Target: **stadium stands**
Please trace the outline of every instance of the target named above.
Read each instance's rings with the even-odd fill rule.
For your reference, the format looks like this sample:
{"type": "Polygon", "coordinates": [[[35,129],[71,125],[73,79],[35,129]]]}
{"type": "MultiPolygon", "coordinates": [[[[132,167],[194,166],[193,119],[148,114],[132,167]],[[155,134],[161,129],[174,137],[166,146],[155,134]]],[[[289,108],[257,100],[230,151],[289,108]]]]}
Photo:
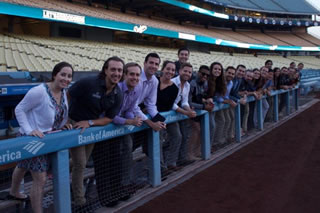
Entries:
{"type": "MultiPolygon", "coordinates": [[[[4,35],[0,35],[0,48],[1,56],[0,61],[1,71],[47,71],[51,70],[55,63],[65,60],[69,61],[78,71],[100,70],[105,59],[113,55],[117,55],[123,58],[126,62],[135,61],[142,65],[145,56],[148,52],[153,51],[158,52],[163,59],[175,60],[177,57],[176,49],[154,47],[148,46],[134,45],[115,43],[106,43],[86,41],[81,40],[81,42],[75,40],[60,38],[49,38],[26,35],[14,35],[16,34],[4,35]]],[[[226,53],[212,52],[210,54],[193,51],[191,53],[190,62],[193,64],[196,71],[200,65],[205,64],[209,65],[214,61],[219,61],[225,66],[231,65],[236,66],[241,63],[246,64],[248,68],[252,69],[264,65],[265,60],[270,59],[274,61],[274,66],[287,66],[291,61],[302,62],[306,63],[304,68],[319,69],[319,59],[311,56],[298,56],[287,58],[280,56],[261,56],[255,57],[249,54],[235,54],[232,56],[226,53]]]]}

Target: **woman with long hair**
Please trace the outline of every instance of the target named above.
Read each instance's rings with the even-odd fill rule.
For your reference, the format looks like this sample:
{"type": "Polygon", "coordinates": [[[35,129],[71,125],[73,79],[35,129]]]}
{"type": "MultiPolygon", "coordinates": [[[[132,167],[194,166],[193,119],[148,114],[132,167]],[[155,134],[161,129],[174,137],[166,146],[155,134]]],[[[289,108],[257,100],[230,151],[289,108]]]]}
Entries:
{"type": "MultiPolygon", "coordinates": [[[[253,88],[255,91],[253,94],[256,100],[262,99],[261,98],[261,94],[257,92],[258,90],[262,88],[261,77],[261,73],[259,69],[258,68],[254,68],[253,71],[253,78],[252,82],[253,84],[253,88]]],[[[251,101],[253,102],[249,102],[249,114],[248,119],[247,130],[250,130],[254,128],[254,118],[255,104],[256,106],[255,101],[251,101]]]]}
{"type": "MultiPolygon", "coordinates": [[[[65,126],[68,118],[68,105],[66,93],[66,89],[72,80],[73,74],[73,68],[68,62],[62,62],[54,66],[52,73],[52,78],[50,82],[41,84],[29,90],[25,96],[15,109],[16,118],[20,126],[19,132],[21,136],[28,135],[41,138],[45,137],[46,132],[58,130],[65,126]]],[[[8,198],[15,200],[24,200],[28,199],[28,196],[19,192],[20,184],[26,172],[30,171],[33,181],[30,194],[31,204],[34,213],[42,213],[42,201],[47,172],[49,165],[47,155],[42,155],[30,159],[26,159],[19,162],[13,173],[12,180],[12,184],[8,198]]],[[[73,127],[66,124],[66,128],[70,129],[73,127]]]]}
{"type": "MultiPolygon", "coordinates": [[[[224,96],[226,92],[226,85],[224,76],[224,72],[222,64],[218,62],[213,62],[210,67],[210,73],[208,81],[208,98],[212,98],[212,101],[218,95],[224,96]]],[[[214,113],[210,113],[210,138],[211,144],[213,149],[216,149],[220,141],[219,141],[222,136],[216,134],[216,132],[215,127],[220,125],[223,123],[224,119],[224,114],[221,110],[214,113]]]]}
{"type": "MultiPolygon", "coordinates": [[[[176,67],[174,62],[170,61],[164,61],[161,71],[161,76],[159,79],[159,83],[157,93],[157,103],[156,103],[158,111],[161,112],[172,110],[174,102],[178,95],[179,89],[174,83],[171,79],[174,77],[176,67]]],[[[181,144],[182,136],[180,132],[178,122],[174,122],[167,125],[165,130],[160,130],[160,139],[162,147],[161,150],[162,150],[161,159],[162,163],[162,167],[164,170],[169,169],[173,169],[173,170],[177,169],[176,164],[178,159],[179,149],[181,144]]]]}

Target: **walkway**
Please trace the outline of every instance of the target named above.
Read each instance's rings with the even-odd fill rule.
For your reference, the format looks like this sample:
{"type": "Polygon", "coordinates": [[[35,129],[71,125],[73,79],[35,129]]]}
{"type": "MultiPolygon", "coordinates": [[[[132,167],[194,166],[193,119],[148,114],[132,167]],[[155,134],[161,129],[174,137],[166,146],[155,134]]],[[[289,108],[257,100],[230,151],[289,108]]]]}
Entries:
{"type": "Polygon", "coordinates": [[[320,211],[320,131],[320,103],[318,103],[295,117],[237,152],[205,170],[183,183],[157,197],[153,200],[138,208],[133,212],[140,213],[186,212],[243,213],[281,213],[285,212],[296,213],[306,212],[311,213],[320,211]]]}

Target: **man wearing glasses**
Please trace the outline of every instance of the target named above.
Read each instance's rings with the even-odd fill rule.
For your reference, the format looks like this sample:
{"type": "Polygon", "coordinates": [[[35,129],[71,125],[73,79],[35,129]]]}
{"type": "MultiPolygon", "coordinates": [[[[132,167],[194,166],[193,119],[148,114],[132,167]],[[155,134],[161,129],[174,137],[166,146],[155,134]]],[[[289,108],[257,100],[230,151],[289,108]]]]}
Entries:
{"type": "MultiPolygon", "coordinates": [[[[208,85],[208,79],[210,71],[209,67],[205,65],[201,65],[197,74],[196,78],[190,82],[189,104],[192,109],[205,110],[209,112],[213,111],[214,106],[212,100],[213,99],[206,99],[207,95],[208,85]]],[[[201,147],[200,138],[200,118],[195,118],[190,120],[191,124],[192,132],[189,143],[188,150],[188,160],[191,161],[199,159],[201,147]]]]}

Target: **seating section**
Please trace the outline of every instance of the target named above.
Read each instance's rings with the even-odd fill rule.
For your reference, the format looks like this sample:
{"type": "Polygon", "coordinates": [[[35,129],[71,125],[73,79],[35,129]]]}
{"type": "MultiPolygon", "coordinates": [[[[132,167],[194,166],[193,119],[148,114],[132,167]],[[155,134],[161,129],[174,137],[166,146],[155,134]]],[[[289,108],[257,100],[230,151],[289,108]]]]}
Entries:
{"type": "Polygon", "coordinates": [[[272,31],[274,32],[268,32],[264,33],[268,36],[265,37],[271,38],[270,37],[283,42],[284,45],[297,46],[317,46],[313,44],[313,43],[303,39],[304,38],[299,37],[294,34],[290,32],[278,32],[272,31]]]}
{"type": "Polygon", "coordinates": [[[288,36],[286,39],[281,38],[288,35],[289,33],[278,32],[277,34],[282,34],[279,38],[271,34],[267,34],[257,31],[239,31],[235,32],[230,29],[224,29],[214,28],[206,29],[202,26],[186,25],[180,25],[169,20],[159,20],[159,18],[151,17],[153,18],[143,17],[143,14],[136,16],[135,14],[123,13],[113,10],[109,10],[99,7],[91,7],[85,4],[76,2],[71,3],[63,0],[45,0],[41,1],[33,0],[28,1],[26,0],[3,0],[9,2],[37,7],[57,10],[59,11],[85,15],[106,19],[125,22],[150,26],[169,30],[212,37],[220,39],[242,42],[246,43],[278,45],[311,46],[315,46],[319,45],[320,41],[306,33],[294,34],[288,36]],[[309,37],[311,41],[309,43],[309,37]]]}
{"type": "MultiPolygon", "coordinates": [[[[1,71],[51,71],[55,64],[62,61],[66,61],[72,64],[77,71],[85,71],[100,70],[105,60],[109,57],[114,56],[118,56],[122,58],[127,62],[138,62],[141,66],[145,57],[149,52],[153,51],[158,52],[163,61],[168,59],[173,61],[177,59],[177,50],[173,49],[147,46],[111,43],[93,42],[89,41],[58,38],[48,38],[25,35],[0,35],[0,54],[1,52],[0,65],[1,71]]],[[[232,56],[226,53],[214,52],[206,53],[191,51],[190,61],[196,71],[202,64],[209,65],[215,61],[221,62],[225,68],[230,65],[235,66],[239,64],[245,64],[250,69],[262,67],[267,59],[274,60],[274,66],[288,66],[290,62],[294,61],[298,63],[303,61],[305,68],[320,69],[320,59],[310,56],[297,56],[288,58],[284,58],[280,56],[260,56],[256,57],[248,54],[235,54],[232,56]]]]}
{"type": "Polygon", "coordinates": [[[269,11],[284,12],[301,13],[314,14],[318,14],[319,12],[305,1],[306,0],[227,0],[229,1],[223,0],[205,0],[206,2],[210,2],[212,3],[217,2],[222,4],[236,7],[240,7],[253,10],[256,9],[264,10],[269,11]]]}

